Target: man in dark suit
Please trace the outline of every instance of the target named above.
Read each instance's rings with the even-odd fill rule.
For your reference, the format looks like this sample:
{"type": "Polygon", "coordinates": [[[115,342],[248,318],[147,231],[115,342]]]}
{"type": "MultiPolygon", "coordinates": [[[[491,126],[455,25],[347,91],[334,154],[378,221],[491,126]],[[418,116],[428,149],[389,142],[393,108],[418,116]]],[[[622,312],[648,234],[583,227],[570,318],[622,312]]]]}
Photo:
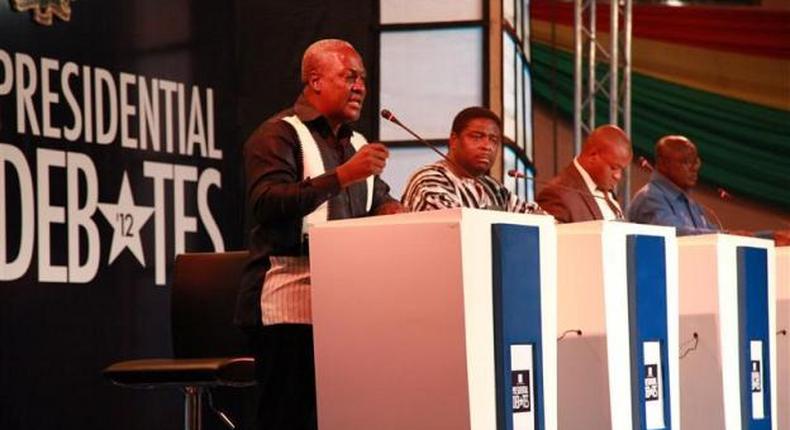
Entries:
{"type": "Polygon", "coordinates": [[[624,170],[631,163],[632,151],[630,140],[623,130],[613,125],[605,125],[595,129],[588,137],[580,154],[559,175],[552,179],[538,195],[536,201],[542,208],[554,216],[559,222],[564,223],[594,220],[610,220],[623,219],[622,211],[613,192],[621,178],[624,170]]]}

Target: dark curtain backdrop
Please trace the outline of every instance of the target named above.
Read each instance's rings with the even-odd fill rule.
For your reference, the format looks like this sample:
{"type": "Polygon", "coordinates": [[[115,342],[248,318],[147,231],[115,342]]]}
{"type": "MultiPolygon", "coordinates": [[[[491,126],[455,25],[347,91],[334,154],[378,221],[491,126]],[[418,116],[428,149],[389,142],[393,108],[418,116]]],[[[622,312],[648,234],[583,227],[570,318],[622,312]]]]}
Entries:
{"type": "MultiPolygon", "coordinates": [[[[378,19],[375,1],[293,1],[125,0],[113,1],[79,0],[71,3],[72,14],[69,23],[56,19],[50,28],[34,23],[30,13],[12,10],[9,0],[0,0],[0,48],[12,55],[24,52],[38,62],[44,57],[85,66],[108,69],[117,81],[120,72],[213,89],[216,147],[223,151],[223,159],[215,160],[123,149],[117,142],[106,146],[80,141],[75,142],[17,133],[15,94],[0,95],[0,142],[22,151],[32,172],[35,195],[40,191],[36,179],[36,149],[45,148],[88,155],[97,169],[100,203],[116,202],[124,172],[128,174],[136,205],[154,207],[153,182],[143,174],[143,162],[173,163],[220,171],[223,185],[210,191],[208,202],[227,250],[244,248],[243,179],[240,150],[245,138],[263,119],[293,103],[299,91],[298,67],[304,48],[318,38],[341,37],[353,42],[366,60],[371,82],[375,82],[376,39],[372,30],[378,19]]],[[[0,429],[176,429],[182,427],[182,396],[177,390],[141,391],[112,386],[99,372],[114,361],[171,355],[169,283],[174,251],[173,190],[165,186],[167,286],[155,285],[154,254],[155,233],[153,216],[139,232],[147,265],[142,266],[127,248],[111,263],[107,260],[114,229],[97,210],[92,217],[99,231],[100,263],[96,278],[85,284],[40,282],[37,263],[40,251],[35,240],[31,264],[22,278],[0,282],[0,429]]],[[[7,214],[7,236],[9,259],[18,254],[21,231],[19,181],[12,169],[6,167],[5,207],[7,214]]],[[[69,254],[65,224],[52,224],[52,264],[65,265],[69,254]]],[[[83,183],[78,191],[65,189],[64,169],[56,168],[50,182],[51,204],[64,207],[68,193],[86,191],[83,183]]],[[[186,251],[213,251],[212,243],[200,221],[197,232],[186,235],[186,251]]],[[[214,401],[236,417],[244,413],[248,400],[222,392],[214,401]]],[[[185,213],[197,216],[196,183],[185,186],[185,213]]],[[[367,133],[373,130],[375,101],[370,98],[358,128],[367,133]]],[[[52,120],[62,125],[68,112],[62,95],[52,120]]],[[[224,428],[208,409],[204,415],[208,429],[224,428]]],[[[81,249],[91,245],[82,236],[81,249]]]]}
{"type": "MultiPolygon", "coordinates": [[[[378,21],[378,1],[342,0],[325,1],[319,0],[287,1],[281,0],[237,0],[237,21],[236,34],[238,98],[238,114],[240,135],[246,137],[264,119],[293,104],[301,89],[299,74],[300,70],[301,54],[313,41],[324,38],[340,38],[350,41],[362,55],[368,74],[368,83],[375,82],[378,71],[378,44],[375,31],[378,21]]],[[[355,128],[367,136],[371,136],[377,116],[375,89],[368,86],[368,94],[362,114],[355,128]]]]}

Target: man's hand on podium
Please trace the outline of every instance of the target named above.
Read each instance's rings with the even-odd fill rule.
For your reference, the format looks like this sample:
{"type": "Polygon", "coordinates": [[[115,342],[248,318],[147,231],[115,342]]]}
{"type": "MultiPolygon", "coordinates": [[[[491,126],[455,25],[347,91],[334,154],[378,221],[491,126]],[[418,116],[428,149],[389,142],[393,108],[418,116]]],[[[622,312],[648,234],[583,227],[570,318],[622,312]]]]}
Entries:
{"type": "Polygon", "coordinates": [[[379,206],[375,211],[375,215],[388,215],[407,212],[404,206],[402,206],[399,202],[395,201],[389,201],[379,206]]]}

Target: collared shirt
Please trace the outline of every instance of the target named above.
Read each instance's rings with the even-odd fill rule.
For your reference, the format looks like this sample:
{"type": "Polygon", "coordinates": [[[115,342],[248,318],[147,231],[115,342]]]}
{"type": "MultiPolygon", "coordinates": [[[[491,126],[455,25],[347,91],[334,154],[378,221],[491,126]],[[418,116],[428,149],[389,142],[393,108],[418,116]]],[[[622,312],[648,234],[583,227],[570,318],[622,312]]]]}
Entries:
{"type": "Polygon", "coordinates": [[[500,210],[509,212],[545,214],[536,203],[523,201],[491,177],[487,175],[482,175],[476,178],[459,177],[450,169],[446,161],[443,160],[423,167],[412,175],[402,197],[402,203],[409,211],[424,211],[459,207],[500,210]]]}
{"type": "Polygon", "coordinates": [[[605,192],[599,189],[597,185],[589,174],[574,157],[573,164],[581,176],[590,194],[594,196],[594,199],[602,215],[604,220],[617,220],[618,217],[614,210],[607,204],[607,198],[618,210],[622,211],[613,193],[610,190],[605,192]]]}
{"type": "Polygon", "coordinates": [[[678,235],[686,235],[712,233],[719,231],[707,218],[702,207],[684,191],[659,172],[654,170],[648,183],[635,194],[628,211],[628,219],[632,222],[669,226],[673,226],[677,228],[678,235]]]}
{"type": "MultiPolygon", "coordinates": [[[[263,123],[248,139],[244,146],[244,163],[246,184],[247,220],[250,225],[248,243],[250,258],[245,269],[237,302],[235,322],[243,326],[256,326],[262,322],[261,303],[261,292],[264,276],[271,266],[269,256],[296,257],[308,255],[302,235],[302,218],[328,200],[328,216],[329,220],[370,216],[366,209],[367,185],[362,181],[341,189],[335,169],[352,157],[355,151],[350,142],[352,131],[348,125],[341,125],[336,135],[332,132],[328,121],[300,95],[293,107],[277,114],[263,123]],[[294,114],[306,125],[318,145],[326,173],[314,178],[303,179],[301,148],[296,130],[281,118],[294,114]]],[[[390,195],[388,185],[377,177],[374,182],[372,214],[383,204],[395,201],[390,195]]]]}

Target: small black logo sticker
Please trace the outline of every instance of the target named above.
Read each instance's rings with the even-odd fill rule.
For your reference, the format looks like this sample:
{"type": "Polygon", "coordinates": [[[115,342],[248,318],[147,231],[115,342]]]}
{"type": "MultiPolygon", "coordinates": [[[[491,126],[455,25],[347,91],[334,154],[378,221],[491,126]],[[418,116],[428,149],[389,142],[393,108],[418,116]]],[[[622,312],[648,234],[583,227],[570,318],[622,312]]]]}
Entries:
{"type": "Polygon", "coordinates": [[[751,363],[751,392],[761,392],[762,390],[761,364],[760,361],[752,360],[751,363]]]}
{"type": "Polygon", "coordinates": [[[511,371],[512,383],[512,407],[513,413],[524,412],[529,412],[532,410],[532,406],[530,388],[530,371],[528,370],[511,371]]]}
{"type": "Polygon", "coordinates": [[[649,364],[645,366],[645,401],[652,401],[659,400],[659,395],[658,366],[655,364],[649,364]]]}

